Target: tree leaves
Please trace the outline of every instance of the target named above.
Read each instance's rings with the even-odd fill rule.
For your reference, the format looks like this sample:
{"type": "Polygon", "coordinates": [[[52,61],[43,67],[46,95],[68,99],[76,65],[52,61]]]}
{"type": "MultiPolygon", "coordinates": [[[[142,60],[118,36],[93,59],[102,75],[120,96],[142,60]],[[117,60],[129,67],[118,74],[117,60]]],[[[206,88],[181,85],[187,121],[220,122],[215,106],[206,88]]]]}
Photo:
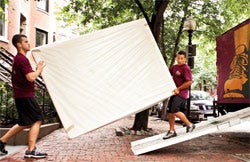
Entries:
{"type": "MultiPolygon", "coordinates": [[[[172,65],[174,60],[174,56],[177,50],[185,50],[188,40],[187,33],[182,31],[182,24],[185,17],[192,15],[196,21],[197,25],[197,29],[193,34],[193,44],[197,44],[197,55],[195,59],[195,67],[193,70],[195,81],[193,85],[194,87],[205,80],[213,85],[216,85],[216,61],[215,38],[246,19],[250,17],[250,4],[249,0],[199,0],[177,0],[169,2],[164,13],[164,24],[163,35],[160,35],[159,46],[165,56],[168,66],[172,65]]],[[[63,7],[60,13],[59,19],[63,20],[66,24],[64,25],[74,25],[76,31],[81,34],[94,30],[100,29],[119,24],[141,18],[145,17],[151,22],[153,15],[157,13],[158,4],[163,1],[157,0],[152,1],[132,0],[95,0],[91,1],[87,0],[69,0],[69,3],[63,7]]],[[[161,27],[156,30],[161,30],[161,27]]]]}

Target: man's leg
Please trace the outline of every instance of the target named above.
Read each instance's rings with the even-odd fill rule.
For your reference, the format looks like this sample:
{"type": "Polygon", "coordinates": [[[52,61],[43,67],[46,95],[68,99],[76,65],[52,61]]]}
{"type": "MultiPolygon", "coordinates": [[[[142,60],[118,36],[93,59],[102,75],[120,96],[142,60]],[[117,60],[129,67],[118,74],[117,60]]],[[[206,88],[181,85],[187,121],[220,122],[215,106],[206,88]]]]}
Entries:
{"type": "Polygon", "coordinates": [[[170,128],[169,129],[170,131],[174,131],[175,129],[174,130],[175,121],[175,117],[174,113],[168,113],[169,126],[170,128]]]}
{"type": "Polygon", "coordinates": [[[39,134],[41,123],[41,121],[36,121],[31,127],[29,132],[28,143],[28,150],[32,151],[35,147],[37,139],[39,134]]]}
{"type": "Polygon", "coordinates": [[[175,117],[174,113],[168,113],[169,126],[170,126],[169,130],[163,138],[164,140],[167,139],[177,136],[177,135],[174,128],[175,122],[175,117]]]}
{"type": "Polygon", "coordinates": [[[7,142],[10,138],[18,133],[24,129],[28,127],[26,126],[20,126],[17,124],[13,126],[4,136],[0,138],[0,152],[1,156],[3,154],[8,154],[8,152],[9,151],[5,150],[5,146],[7,142]]]}
{"type": "Polygon", "coordinates": [[[40,128],[42,122],[41,121],[37,121],[33,124],[32,124],[31,128],[30,128],[28,140],[29,140],[28,146],[28,150],[26,150],[24,157],[27,158],[45,158],[47,155],[47,153],[42,153],[37,151],[36,148],[36,142],[39,134],[40,128]]]}
{"type": "Polygon", "coordinates": [[[187,118],[184,113],[180,112],[176,112],[178,113],[175,113],[176,117],[177,117],[186,124],[187,128],[186,132],[191,132],[195,129],[195,125],[190,122],[187,118]]]}
{"type": "Polygon", "coordinates": [[[27,126],[20,126],[17,124],[13,126],[4,136],[0,138],[0,142],[1,141],[5,143],[13,136],[22,131],[24,129],[29,127],[27,126]]]}
{"type": "Polygon", "coordinates": [[[188,126],[190,126],[191,123],[190,122],[187,118],[183,112],[179,112],[175,113],[176,118],[177,117],[188,126]]]}

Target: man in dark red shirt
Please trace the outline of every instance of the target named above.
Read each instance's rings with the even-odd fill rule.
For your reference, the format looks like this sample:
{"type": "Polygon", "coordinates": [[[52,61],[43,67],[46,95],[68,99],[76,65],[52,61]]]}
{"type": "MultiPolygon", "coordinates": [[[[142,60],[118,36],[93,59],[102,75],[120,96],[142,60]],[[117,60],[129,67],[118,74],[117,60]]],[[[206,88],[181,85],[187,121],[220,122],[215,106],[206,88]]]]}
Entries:
{"type": "Polygon", "coordinates": [[[177,136],[177,135],[174,128],[175,121],[175,117],[177,117],[186,124],[187,128],[186,132],[191,132],[194,130],[195,126],[194,124],[190,123],[190,121],[186,118],[185,114],[180,110],[185,108],[186,100],[188,98],[189,92],[188,88],[191,86],[192,82],[192,74],[190,68],[186,63],[186,52],[182,51],[179,51],[176,58],[177,62],[177,64],[170,68],[170,72],[172,76],[177,88],[173,90],[174,95],[170,97],[169,103],[168,106],[168,115],[169,125],[170,127],[163,139],[166,139],[177,136]]]}
{"type": "Polygon", "coordinates": [[[30,128],[28,139],[28,148],[24,156],[26,158],[43,158],[48,155],[45,153],[41,153],[37,151],[35,146],[38,135],[43,118],[42,112],[35,98],[34,82],[41,73],[45,65],[43,61],[40,61],[37,65],[36,71],[33,71],[29,61],[26,56],[27,53],[30,49],[30,45],[25,35],[18,34],[13,36],[12,41],[13,45],[17,48],[17,54],[14,58],[12,68],[12,82],[14,93],[15,104],[19,115],[18,123],[11,128],[4,136],[0,138],[0,154],[5,154],[9,153],[5,149],[5,145],[8,140],[13,136],[21,131],[26,128],[30,128]]]}

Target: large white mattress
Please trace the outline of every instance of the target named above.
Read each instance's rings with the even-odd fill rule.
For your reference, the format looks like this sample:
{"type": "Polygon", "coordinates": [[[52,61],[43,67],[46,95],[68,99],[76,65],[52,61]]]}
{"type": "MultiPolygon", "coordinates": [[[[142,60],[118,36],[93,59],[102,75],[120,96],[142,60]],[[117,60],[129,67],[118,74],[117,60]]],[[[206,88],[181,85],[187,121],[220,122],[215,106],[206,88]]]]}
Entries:
{"type": "Polygon", "coordinates": [[[56,109],[65,129],[70,139],[80,135],[98,128],[129,115],[142,111],[172,95],[172,91],[175,87],[174,83],[148,25],[145,19],[141,19],[83,35],[77,38],[36,48],[30,51],[35,61],[43,60],[46,64],[42,76],[56,109]]]}

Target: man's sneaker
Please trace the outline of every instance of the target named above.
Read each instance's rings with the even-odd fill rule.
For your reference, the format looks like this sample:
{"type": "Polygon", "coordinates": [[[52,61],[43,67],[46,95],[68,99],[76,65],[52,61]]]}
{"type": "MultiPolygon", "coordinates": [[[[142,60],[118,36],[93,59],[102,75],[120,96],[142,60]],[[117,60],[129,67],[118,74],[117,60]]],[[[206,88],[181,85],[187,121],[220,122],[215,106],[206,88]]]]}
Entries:
{"type": "Polygon", "coordinates": [[[32,151],[26,150],[24,157],[25,158],[45,158],[47,155],[47,153],[41,153],[36,150],[36,149],[35,147],[32,151]]]}
{"type": "Polygon", "coordinates": [[[164,140],[167,139],[174,137],[178,136],[177,135],[175,131],[174,132],[168,131],[167,133],[163,138],[164,140]]]}
{"type": "Polygon", "coordinates": [[[186,130],[187,134],[188,132],[192,132],[195,128],[195,125],[193,124],[189,125],[191,126],[187,126],[186,130]]]}
{"type": "Polygon", "coordinates": [[[9,153],[7,152],[9,151],[5,150],[5,146],[7,144],[1,141],[0,142],[0,155],[5,155],[9,153]]]}

